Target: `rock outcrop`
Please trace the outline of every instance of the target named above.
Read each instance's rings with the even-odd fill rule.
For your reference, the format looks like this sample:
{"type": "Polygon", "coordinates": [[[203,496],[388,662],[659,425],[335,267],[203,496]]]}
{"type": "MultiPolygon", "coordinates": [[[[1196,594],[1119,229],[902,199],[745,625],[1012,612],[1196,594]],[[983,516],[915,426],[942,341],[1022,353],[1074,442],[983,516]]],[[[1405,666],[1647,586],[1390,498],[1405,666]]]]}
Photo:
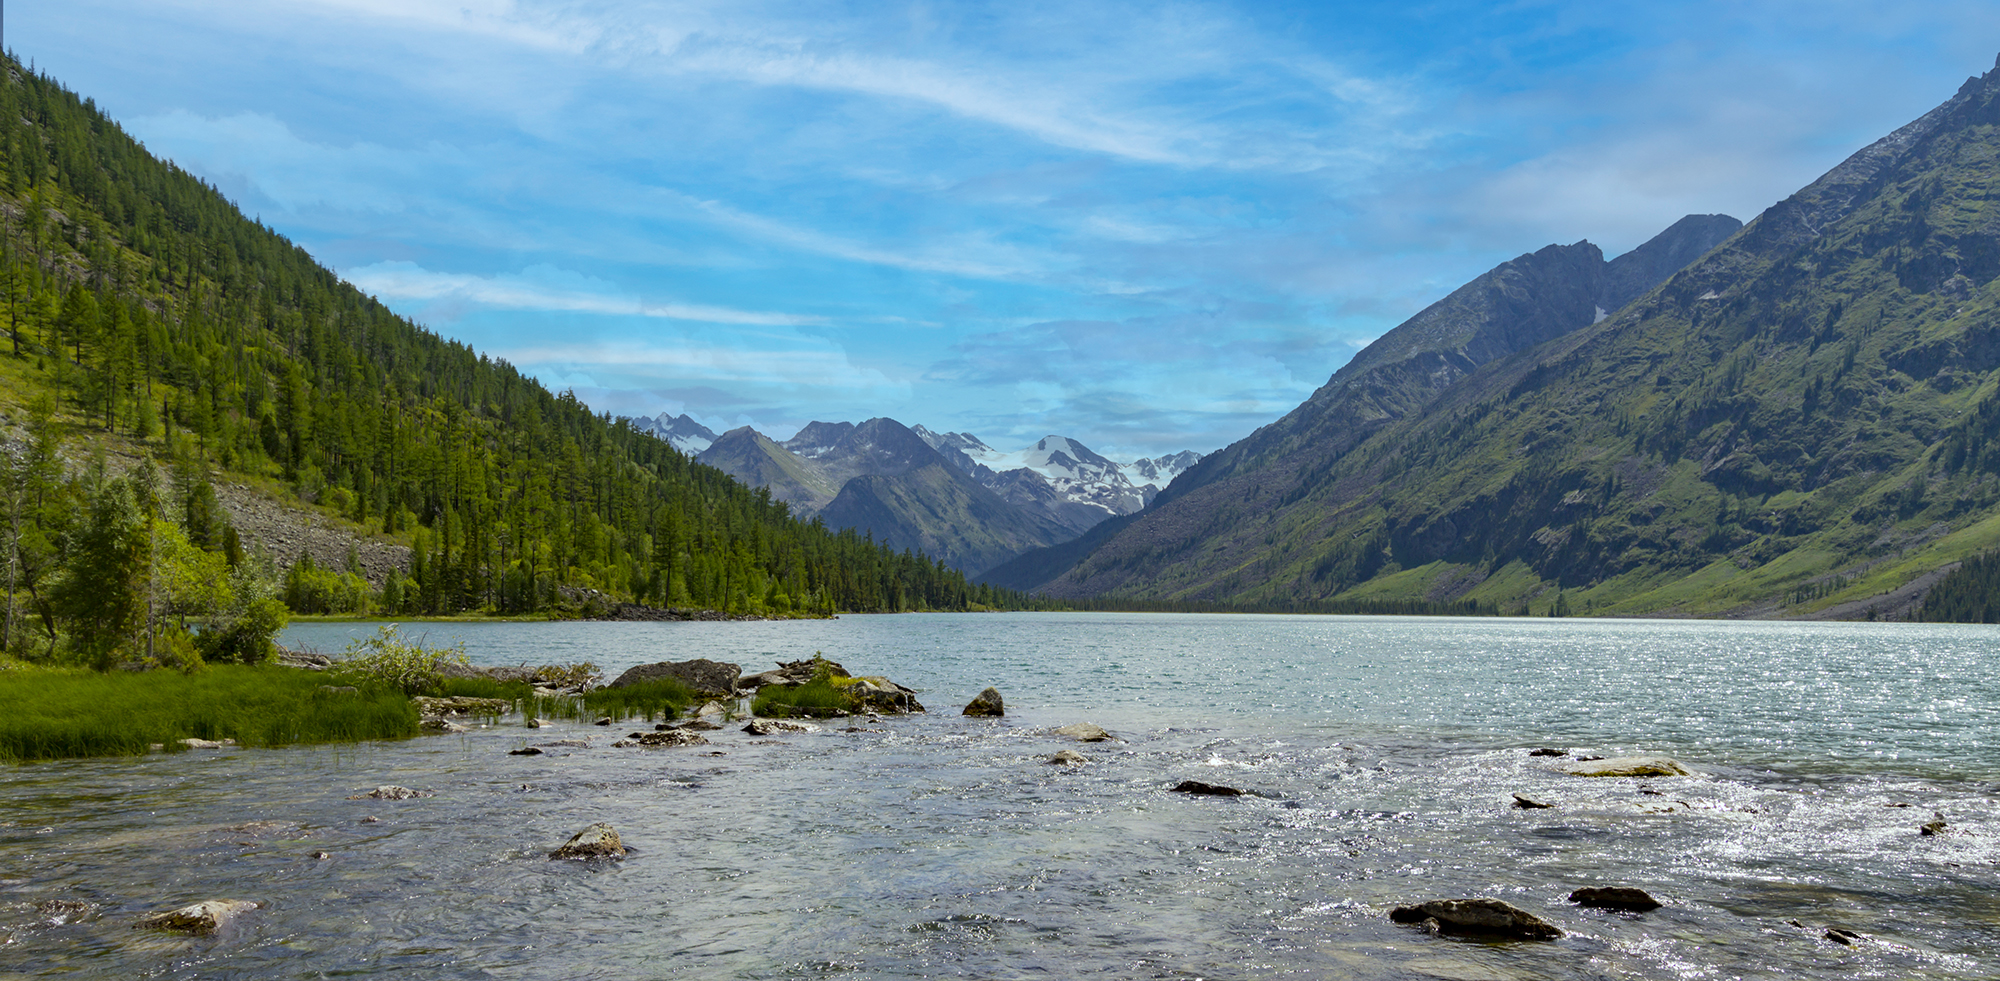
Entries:
{"type": "Polygon", "coordinates": [[[613,747],[682,747],[709,744],[709,740],[695,732],[682,729],[671,729],[662,731],[630,733],[627,738],[612,743],[613,747]]]}
{"type": "Polygon", "coordinates": [[[587,827],[573,836],[563,845],[548,854],[551,859],[575,860],[596,859],[622,859],[626,854],[621,838],[614,828],[607,823],[599,822],[587,827]]]}
{"type": "Polygon", "coordinates": [[[1587,887],[1573,891],[1569,896],[1570,901],[1586,907],[1621,911],[1644,912],[1659,908],[1663,905],[1643,890],[1633,887],[1615,887],[1587,887]]]}
{"type": "Polygon", "coordinates": [[[1674,759],[1662,756],[1629,756],[1572,763],[1561,768],[1563,772],[1580,777],[1649,777],[1688,776],[1693,774],[1674,759]]]}
{"type": "Polygon", "coordinates": [[[701,696],[724,698],[735,697],[742,669],[738,665],[699,658],[680,662],[659,662],[636,666],[624,672],[607,687],[615,688],[664,679],[676,680],[701,696]]]}
{"type": "Polygon", "coordinates": [[[1563,935],[1561,930],[1533,914],[1498,899],[1474,898],[1459,900],[1433,900],[1410,906],[1398,907],[1390,911],[1390,919],[1396,923],[1417,925],[1444,934],[1470,935],[1505,939],[1544,940],[1554,939],[1563,935]]]}
{"type": "Polygon", "coordinates": [[[977,717],[1001,717],[1005,715],[1004,704],[1001,694],[994,687],[988,687],[979,693],[962,711],[962,715],[977,717]]]}
{"type": "Polygon", "coordinates": [[[1101,727],[1090,723],[1077,723],[1056,728],[1055,734],[1069,737],[1081,742],[1099,742],[1115,739],[1112,735],[1101,727]]]}
{"type": "Polygon", "coordinates": [[[138,922],[138,927],[201,935],[211,934],[227,925],[237,914],[260,907],[259,902],[225,899],[213,899],[170,910],[147,915],[138,922]]]}
{"type": "Polygon", "coordinates": [[[762,736],[784,733],[810,733],[823,731],[821,727],[815,724],[766,719],[755,719],[745,725],[742,731],[751,735],[762,736]]]}

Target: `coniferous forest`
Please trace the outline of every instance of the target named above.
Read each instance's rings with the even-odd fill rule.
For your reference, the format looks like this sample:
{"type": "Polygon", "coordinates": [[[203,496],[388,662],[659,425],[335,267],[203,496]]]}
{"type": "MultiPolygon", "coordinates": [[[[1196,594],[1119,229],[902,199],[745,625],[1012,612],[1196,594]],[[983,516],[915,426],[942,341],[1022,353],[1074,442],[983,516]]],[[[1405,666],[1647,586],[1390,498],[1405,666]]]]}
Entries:
{"type": "Polygon", "coordinates": [[[6,644],[12,651],[70,651],[104,662],[159,653],[164,622],[237,616],[285,597],[298,611],[428,615],[574,611],[581,600],[769,615],[1019,607],[1026,597],[976,584],[937,562],[792,517],[785,506],[486,355],[413,324],[344,282],[269,227],[248,218],[204,180],[152,156],[90,101],[9,59],[0,93],[0,294],[8,432],[4,488],[7,593],[6,644]],[[245,547],[216,502],[211,472],[281,491],[413,547],[409,571],[374,585],[348,571],[269,557],[294,567],[284,581],[245,547]],[[154,461],[135,467],[103,466],[104,446],[154,461]]]}

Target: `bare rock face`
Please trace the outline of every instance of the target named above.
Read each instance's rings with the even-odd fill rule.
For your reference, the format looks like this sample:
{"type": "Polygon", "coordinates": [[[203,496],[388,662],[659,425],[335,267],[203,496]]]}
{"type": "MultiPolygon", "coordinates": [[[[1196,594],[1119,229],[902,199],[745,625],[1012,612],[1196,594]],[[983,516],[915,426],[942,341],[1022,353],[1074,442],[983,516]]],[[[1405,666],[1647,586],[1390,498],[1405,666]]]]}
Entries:
{"type": "Polygon", "coordinates": [[[988,687],[979,693],[963,710],[962,715],[976,717],[1001,717],[1005,716],[1004,703],[1001,695],[994,687],[988,687]]]}
{"type": "Polygon", "coordinates": [[[659,662],[636,666],[624,672],[607,687],[613,688],[624,687],[639,683],[669,678],[680,682],[698,694],[711,697],[734,697],[741,674],[740,665],[718,662],[703,658],[679,662],[659,662]]]}
{"type": "Polygon", "coordinates": [[[1392,922],[1423,926],[1444,934],[1470,935],[1505,939],[1538,940],[1554,939],[1563,935],[1561,930],[1531,913],[1500,900],[1489,898],[1475,898],[1460,900],[1434,900],[1411,906],[1397,907],[1390,912],[1392,922]]]}
{"type": "Polygon", "coordinates": [[[1662,904],[1641,889],[1633,887],[1589,887],[1573,891],[1569,897],[1571,901],[1585,907],[1623,911],[1642,912],[1660,908],[1662,904]]]}
{"type": "Polygon", "coordinates": [[[591,859],[621,859],[627,855],[619,835],[608,823],[598,822],[587,827],[573,836],[564,845],[549,853],[550,859],[580,860],[591,859]]]}
{"type": "Polygon", "coordinates": [[[240,900],[216,899],[196,903],[176,909],[150,914],[139,920],[138,927],[201,935],[212,934],[224,926],[240,912],[259,908],[260,903],[240,900]]]}
{"type": "Polygon", "coordinates": [[[1630,756],[1573,763],[1562,768],[1563,772],[1576,776],[1589,777],[1646,777],[1691,776],[1691,772],[1675,760],[1662,756],[1630,756]]]}
{"type": "Polygon", "coordinates": [[[679,747],[709,744],[709,740],[697,733],[681,729],[672,729],[662,731],[630,733],[627,738],[613,743],[613,747],[679,747]]]}

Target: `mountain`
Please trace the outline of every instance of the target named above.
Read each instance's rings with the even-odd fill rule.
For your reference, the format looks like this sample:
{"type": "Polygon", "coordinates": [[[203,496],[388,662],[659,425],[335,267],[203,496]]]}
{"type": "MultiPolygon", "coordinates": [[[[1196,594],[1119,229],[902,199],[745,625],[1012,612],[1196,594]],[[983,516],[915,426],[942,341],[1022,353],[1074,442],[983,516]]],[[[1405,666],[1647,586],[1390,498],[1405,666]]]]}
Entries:
{"type": "Polygon", "coordinates": [[[626,420],[635,431],[652,435],[668,443],[688,456],[696,456],[711,446],[718,436],[706,427],[685,415],[673,416],[662,413],[654,418],[640,417],[626,420]]]}
{"type": "Polygon", "coordinates": [[[747,427],[724,433],[697,458],[751,485],[767,488],[773,498],[833,528],[855,530],[892,549],[917,551],[973,573],[1029,550],[1071,538],[1076,532],[1035,508],[1018,507],[975,480],[960,463],[949,460],[918,433],[892,419],[876,418],[857,424],[814,421],[780,444],[747,427]]]}
{"type": "MultiPolygon", "coordinates": [[[[1927,114],[1859,152],[1609,316],[1577,326],[1582,307],[1610,291],[1577,246],[1548,248],[1498,268],[1387,335],[1292,414],[1196,465],[1144,512],[1045,588],[1057,596],[1121,596],[1225,601],[1398,599],[1475,600],[1512,610],[1750,616],[1897,615],[1958,561],[2000,543],[2000,421],[2000,227],[1987,204],[2000,168],[2000,65],[1927,114]]],[[[1631,263],[1628,293],[1701,245],[1700,233],[1631,263]]]]}
{"type": "Polygon", "coordinates": [[[769,490],[771,498],[789,505],[796,513],[808,516],[822,508],[838,492],[839,484],[774,441],[746,425],[724,433],[696,457],[698,462],[718,469],[747,485],[769,490]]]}
{"type": "MultiPolygon", "coordinates": [[[[150,154],[88,100],[6,58],[0,76],[0,277],[10,312],[0,336],[0,456],[66,438],[63,454],[44,453],[35,495],[0,494],[18,608],[60,581],[99,583],[107,608],[120,605],[112,579],[76,575],[78,516],[155,508],[198,550],[238,563],[262,550],[294,571],[287,593],[340,593],[340,611],[383,615],[558,612],[630,602],[754,614],[988,607],[1014,601],[931,562],[802,520],[741,483],[526,377],[510,364],[422,329],[340,279],[292,242],[244,215],[211,185],[150,154]],[[344,540],[373,579],[331,571],[308,583],[296,558],[344,540]],[[112,476],[62,474],[60,460],[99,456],[112,476]],[[262,514],[237,528],[222,514],[262,514]]],[[[129,559],[153,549],[151,532],[125,542],[98,536],[102,554],[129,559]]],[[[44,621],[51,650],[59,639],[59,616],[44,621]]],[[[702,437],[669,419],[674,435],[702,437]]]]}
{"type": "Polygon", "coordinates": [[[985,569],[1025,552],[1067,538],[1070,533],[1035,512],[1014,507],[940,458],[897,474],[865,474],[852,477],[818,516],[831,527],[860,529],[890,548],[911,548],[971,573],[985,569]]]}
{"type": "Polygon", "coordinates": [[[1192,450],[1126,464],[1115,463],[1076,441],[1053,434],[1014,454],[1000,452],[968,433],[936,433],[919,425],[912,431],[977,480],[1017,506],[1040,510],[1078,534],[1109,518],[1142,510],[1174,477],[1202,458],[1192,450]]]}

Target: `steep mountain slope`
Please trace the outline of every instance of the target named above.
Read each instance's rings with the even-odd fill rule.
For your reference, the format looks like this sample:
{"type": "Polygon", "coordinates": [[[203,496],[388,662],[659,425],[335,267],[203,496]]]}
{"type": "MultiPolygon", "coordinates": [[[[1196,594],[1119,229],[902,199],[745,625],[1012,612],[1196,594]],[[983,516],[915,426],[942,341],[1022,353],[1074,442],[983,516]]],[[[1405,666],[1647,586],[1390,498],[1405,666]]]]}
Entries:
{"type": "Polygon", "coordinates": [[[1322,468],[1388,423],[1425,408],[1440,393],[1480,366],[1590,325],[1681,267],[1666,267],[1674,257],[1692,261],[1742,226],[1730,216],[1688,216],[1625,256],[1606,264],[1599,249],[1587,241],[1568,246],[1551,245],[1494,268],[1382,336],[1334,373],[1327,384],[1287,416],[1197,463],[1158,497],[1161,503],[1236,474],[1268,468],[1322,468]]]}
{"type": "MultiPolygon", "coordinates": [[[[2000,223],[1990,203],[2000,171],[2000,69],[1968,82],[1950,101],[1856,154],[1612,317],[1510,355],[1501,351],[1413,406],[1399,386],[1362,406],[1405,409],[1346,443],[1313,404],[1347,399],[1340,376],[1296,414],[1195,468],[1206,480],[1177,482],[1156,506],[1049,587],[1056,595],[1124,595],[1242,600],[1275,597],[1460,597],[1586,611],[1767,615],[1886,615],[1911,603],[1943,568],[2000,540],[2000,406],[2000,223]]],[[[1450,351],[1427,362],[1451,365],[1450,351]]]]}
{"type": "Polygon", "coordinates": [[[750,485],[764,487],[803,516],[816,516],[830,528],[854,530],[890,547],[919,551],[954,567],[975,573],[1030,549],[1069,539],[1077,533],[1035,507],[1017,507],[975,480],[915,432],[892,419],[876,418],[859,424],[814,422],[781,444],[746,427],[723,434],[699,458],[750,485]]]}
{"type": "Polygon", "coordinates": [[[864,474],[846,481],[837,497],[818,515],[831,527],[859,529],[888,547],[914,549],[955,567],[976,573],[1027,551],[1067,538],[1071,533],[1036,513],[1014,507],[943,460],[936,459],[921,466],[894,474],[864,474]]]}
{"type": "Polygon", "coordinates": [[[839,484],[774,441],[746,426],[725,432],[695,458],[701,463],[716,468],[748,486],[768,489],[772,499],[786,503],[797,513],[807,517],[818,511],[838,492],[839,484]]]}
{"type": "MultiPolygon", "coordinates": [[[[0,282],[7,308],[0,348],[0,422],[69,437],[72,458],[89,458],[95,448],[157,459],[175,477],[171,495],[199,501],[215,475],[296,501],[350,531],[410,550],[408,579],[362,597],[375,613],[528,612],[568,607],[576,597],[758,613],[963,607],[990,604],[996,594],[969,588],[960,574],[791,517],[783,507],[627,425],[613,424],[568,393],[552,393],[508,364],[419,328],[341,280],[297,246],[241,213],[211,186],[150,154],[87,101],[6,58],[0,69],[0,282]]],[[[8,504],[8,559],[24,609],[61,561],[76,506],[23,511],[21,495],[0,495],[8,504]]],[[[175,501],[194,546],[234,556],[215,509],[175,501]]]]}
{"type": "Polygon", "coordinates": [[[686,415],[672,416],[662,413],[653,418],[640,417],[626,420],[635,431],[651,435],[673,446],[684,454],[693,458],[713,444],[717,437],[715,433],[686,415]]]}

